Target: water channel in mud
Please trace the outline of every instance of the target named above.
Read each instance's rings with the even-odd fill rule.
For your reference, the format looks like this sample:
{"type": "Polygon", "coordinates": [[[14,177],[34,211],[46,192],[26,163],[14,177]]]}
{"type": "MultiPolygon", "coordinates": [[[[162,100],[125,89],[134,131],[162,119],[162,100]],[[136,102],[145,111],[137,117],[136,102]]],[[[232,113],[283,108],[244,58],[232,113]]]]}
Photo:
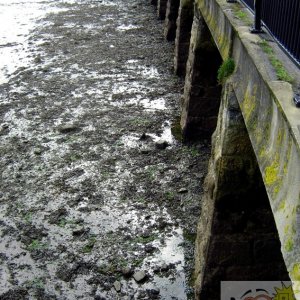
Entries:
{"type": "Polygon", "coordinates": [[[137,0],[95,1],[0,0],[0,154],[1,177],[0,186],[0,299],[187,299],[193,296],[190,284],[193,268],[193,251],[196,226],[200,212],[201,187],[210,150],[206,142],[188,147],[175,140],[170,129],[178,118],[183,83],[172,74],[173,46],[162,38],[162,23],[156,19],[153,7],[147,1],[137,0]]]}

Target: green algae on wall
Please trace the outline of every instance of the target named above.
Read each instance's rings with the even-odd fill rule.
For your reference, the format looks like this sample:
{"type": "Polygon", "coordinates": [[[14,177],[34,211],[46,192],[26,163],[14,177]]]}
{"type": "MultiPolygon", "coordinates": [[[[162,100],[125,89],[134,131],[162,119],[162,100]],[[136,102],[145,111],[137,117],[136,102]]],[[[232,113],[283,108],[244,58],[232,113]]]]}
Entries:
{"type": "Polygon", "coordinates": [[[203,1],[196,1],[199,11],[200,11],[204,18],[206,23],[210,29],[211,32],[217,47],[223,59],[224,60],[228,59],[230,55],[231,47],[232,42],[231,33],[227,35],[224,29],[225,27],[225,23],[223,22],[226,22],[224,18],[218,18],[221,17],[217,14],[215,15],[213,11],[207,11],[203,1]]]}
{"type": "Polygon", "coordinates": [[[181,7],[184,8],[188,8],[193,9],[193,1],[191,0],[181,0],[181,7]]]}
{"type": "Polygon", "coordinates": [[[256,106],[256,101],[257,85],[254,85],[252,89],[251,88],[252,93],[251,94],[248,88],[245,94],[243,102],[242,103],[242,111],[243,111],[246,124],[246,126],[249,121],[251,116],[255,110],[256,106]]]}

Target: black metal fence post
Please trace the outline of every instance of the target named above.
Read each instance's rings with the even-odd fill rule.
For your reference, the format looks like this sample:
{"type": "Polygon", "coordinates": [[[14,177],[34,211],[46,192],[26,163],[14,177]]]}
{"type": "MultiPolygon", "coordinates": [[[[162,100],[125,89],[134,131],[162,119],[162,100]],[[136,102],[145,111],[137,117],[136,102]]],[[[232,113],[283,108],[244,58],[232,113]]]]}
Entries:
{"type": "Polygon", "coordinates": [[[255,12],[254,21],[254,25],[250,30],[251,33],[261,33],[263,32],[262,27],[262,22],[261,18],[262,14],[262,0],[255,0],[254,5],[255,12]]]}

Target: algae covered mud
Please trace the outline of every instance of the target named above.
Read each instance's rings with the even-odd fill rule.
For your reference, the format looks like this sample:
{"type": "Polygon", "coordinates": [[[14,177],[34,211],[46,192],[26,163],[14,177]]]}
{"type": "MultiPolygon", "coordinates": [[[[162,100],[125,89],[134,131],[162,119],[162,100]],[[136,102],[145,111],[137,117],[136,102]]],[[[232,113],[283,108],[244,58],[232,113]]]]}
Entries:
{"type": "Polygon", "coordinates": [[[8,1],[0,0],[1,12],[10,12],[13,26],[8,30],[1,32],[0,139],[1,166],[0,197],[0,227],[1,233],[0,256],[0,299],[188,299],[192,294],[190,283],[193,266],[193,241],[200,210],[201,185],[209,151],[207,145],[201,144],[187,147],[176,141],[171,132],[171,128],[179,114],[179,102],[182,83],[172,75],[172,46],[162,39],[162,27],[148,1],[139,0],[89,1],[8,1]]]}

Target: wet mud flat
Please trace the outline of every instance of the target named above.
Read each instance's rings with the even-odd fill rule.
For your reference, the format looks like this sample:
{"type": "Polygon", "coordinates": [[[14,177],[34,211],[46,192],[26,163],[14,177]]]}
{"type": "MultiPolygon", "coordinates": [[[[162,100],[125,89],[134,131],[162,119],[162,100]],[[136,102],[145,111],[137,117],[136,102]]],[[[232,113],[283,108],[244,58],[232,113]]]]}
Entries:
{"type": "Polygon", "coordinates": [[[37,21],[36,29],[28,35],[26,53],[29,66],[20,66],[0,88],[0,159],[1,169],[0,194],[0,299],[192,299],[193,292],[189,283],[192,277],[194,240],[200,211],[201,186],[206,170],[210,149],[206,142],[187,147],[174,138],[171,129],[178,119],[181,94],[183,83],[172,74],[173,45],[164,41],[162,34],[162,23],[157,20],[152,6],[144,0],[78,1],[49,1],[49,5],[58,9],[37,21]]]}

